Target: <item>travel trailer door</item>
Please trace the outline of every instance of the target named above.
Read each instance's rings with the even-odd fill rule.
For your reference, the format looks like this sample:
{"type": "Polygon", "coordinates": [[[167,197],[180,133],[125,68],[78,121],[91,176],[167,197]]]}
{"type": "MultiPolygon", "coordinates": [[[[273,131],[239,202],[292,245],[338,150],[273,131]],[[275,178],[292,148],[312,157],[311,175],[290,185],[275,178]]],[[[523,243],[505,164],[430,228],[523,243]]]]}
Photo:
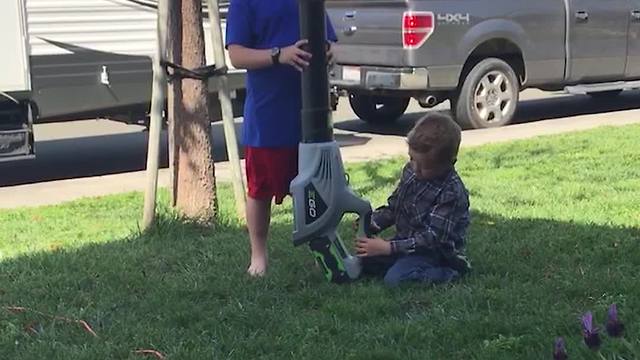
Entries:
{"type": "Polygon", "coordinates": [[[0,16],[2,19],[0,22],[1,45],[4,56],[0,57],[0,65],[2,69],[0,72],[0,91],[5,93],[18,92],[26,92],[30,91],[30,80],[27,47],[27,34],[25,12],[25,0],[3,0],[0,6],[0,16]]]}
{"type": "Polygon", "coordinates": [[[30,101],[30,93],[31,89],[27,37],[25,0],[1,0],[0,5],[0,45],[3,54],[0,58],[0,115],[0,161],[11,159],[30,157],[34,155],[33,144],[33,111],[30,101]]]}

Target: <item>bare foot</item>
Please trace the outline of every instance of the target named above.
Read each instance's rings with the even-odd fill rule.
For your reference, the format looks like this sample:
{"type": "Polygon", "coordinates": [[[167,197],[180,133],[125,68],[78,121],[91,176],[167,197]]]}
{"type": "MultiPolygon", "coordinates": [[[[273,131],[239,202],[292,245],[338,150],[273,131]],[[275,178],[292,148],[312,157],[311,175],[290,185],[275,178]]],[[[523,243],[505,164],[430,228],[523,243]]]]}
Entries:
{"type": "Polygon", "coordinates": [[[251,264],[248,269],[247,272],[250,276],[255,277],[261,277],[265,275],[266,274],[267,266],[267,259],[263,257],[264,258],[252,258],[251,264]]]}

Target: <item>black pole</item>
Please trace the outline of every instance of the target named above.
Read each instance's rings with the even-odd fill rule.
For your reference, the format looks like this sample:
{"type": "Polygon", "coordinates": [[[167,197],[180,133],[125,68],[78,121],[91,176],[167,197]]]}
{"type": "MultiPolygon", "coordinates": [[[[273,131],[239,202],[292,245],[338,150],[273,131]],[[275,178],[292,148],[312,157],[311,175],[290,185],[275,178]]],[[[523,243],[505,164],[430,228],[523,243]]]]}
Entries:
{"type": "Polygon", "coordinates": [[[327,42],[325,8],[325,0],[299,0],[300,37],[310,42],[304,49],[313,55],[309,67],[305,69],[302,75],[302,143],[317,143],[333,141],[333,137],[329,90],[329,85],[326,53],[327,49],[327,42]]]}

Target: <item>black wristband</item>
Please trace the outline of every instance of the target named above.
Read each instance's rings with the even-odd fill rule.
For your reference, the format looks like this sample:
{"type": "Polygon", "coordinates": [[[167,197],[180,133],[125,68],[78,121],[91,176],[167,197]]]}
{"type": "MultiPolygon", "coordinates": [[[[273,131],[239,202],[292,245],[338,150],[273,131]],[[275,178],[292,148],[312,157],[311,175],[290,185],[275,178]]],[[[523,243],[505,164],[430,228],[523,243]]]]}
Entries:
{"type": "Polygon", "coordinates": [[[273,65],[276,65],[280,63],[279,60],[281,50],[279,47],[275,47],[271,49],[271,57],[273,65]]]}

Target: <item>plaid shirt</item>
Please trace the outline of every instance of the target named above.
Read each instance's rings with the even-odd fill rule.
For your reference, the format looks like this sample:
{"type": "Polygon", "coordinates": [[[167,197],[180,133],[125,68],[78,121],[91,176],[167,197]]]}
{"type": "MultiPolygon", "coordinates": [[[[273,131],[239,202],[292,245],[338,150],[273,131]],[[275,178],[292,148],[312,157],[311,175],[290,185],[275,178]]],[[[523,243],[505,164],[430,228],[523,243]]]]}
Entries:
{"type": "Polygon", "coordinates": [[[374,225],[383,230],[395,224],[396,234],[391,241],[392,254],[397,255],[417,254],[435,258],[461,270],[466,270],[470,267],[463,253],[465,242],[466,231],[469,224],[469,198],[468,193],[462,181],[454,169],[437,179],[425,180],[419,180],[411,166],[408,164],[404,167],[400,183],[388,199],[388,204],[377,209],[373,215],[374,225]]]}

